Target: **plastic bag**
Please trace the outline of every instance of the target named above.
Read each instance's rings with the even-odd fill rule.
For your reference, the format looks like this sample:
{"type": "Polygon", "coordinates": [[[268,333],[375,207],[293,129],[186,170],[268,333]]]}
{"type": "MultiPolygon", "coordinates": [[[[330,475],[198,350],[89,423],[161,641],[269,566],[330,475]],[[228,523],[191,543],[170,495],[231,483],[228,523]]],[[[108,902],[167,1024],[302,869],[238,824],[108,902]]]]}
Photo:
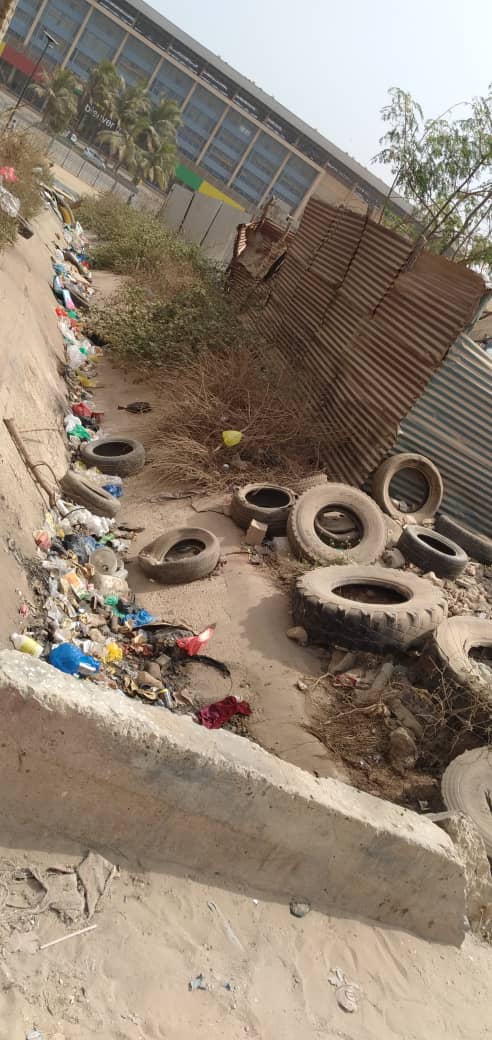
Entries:
{"type": "Polygon", "coordinates": [[[100,662],[93,657],[86,655],[75,645],[68,642],[64,642],[53,647],[49,654],[48,661],[55,667],[66,674],[76,675],[81,674],[93,674],[99,672],[100,668],[100,662]]]}
{"type": "Polygon", "coordinates": [[[185,651],[190,657],[200,653],[203,647],[213,636],[215,629],[215,624],[207,628],[198,635],[196,636],[191,636],[176,640],[176,645],[185,651]]]}
{"type": "Polygon", "coordinates": [[[223,430],[222,433],[222,438],[224,443],[226,447],[234,447],[238,445],[241,441],[243,436],[242,432],[235,430],[223,430]]]}
{"type": "Polygon", "coordinates": [[[80,418],[91,418],[92,414],[92,410],[83,400],[72,405],[72,413],[76,416],[80,418]]]}

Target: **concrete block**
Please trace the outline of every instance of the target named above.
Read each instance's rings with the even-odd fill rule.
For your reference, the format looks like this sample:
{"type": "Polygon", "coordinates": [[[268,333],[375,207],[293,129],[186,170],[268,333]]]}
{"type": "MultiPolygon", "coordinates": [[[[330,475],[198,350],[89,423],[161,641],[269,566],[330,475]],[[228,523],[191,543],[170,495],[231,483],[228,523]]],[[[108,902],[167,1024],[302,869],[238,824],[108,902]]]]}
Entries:
{"type": "Polygon", "coordinates": [[[248,527],[245,538],[245,544],[252,546],[261,545],[263,542],[268,532],[268,525],[253,519],[248,527]]]}
{"type": "Polygon", "coordinates": [[[361,916],[414,931],[432,940],[460,944],[464,934],[464,869],[447,834],[425,818],[331,779],[317,779],[233,733],[200,729],[191,718],[160,711],[91,682],[77,680],[16,651],[0,651],[0,696],[2,727],[0,745],[0,818],[3,835],[15,828],[15,841],[31,849],[46,848],[51,840],[77,843],[101,850],[116,850],[119,859],[149,870],[188,871],[228,887],[263,893],[286,903],[298,892],[318,910],[361,916]]]}

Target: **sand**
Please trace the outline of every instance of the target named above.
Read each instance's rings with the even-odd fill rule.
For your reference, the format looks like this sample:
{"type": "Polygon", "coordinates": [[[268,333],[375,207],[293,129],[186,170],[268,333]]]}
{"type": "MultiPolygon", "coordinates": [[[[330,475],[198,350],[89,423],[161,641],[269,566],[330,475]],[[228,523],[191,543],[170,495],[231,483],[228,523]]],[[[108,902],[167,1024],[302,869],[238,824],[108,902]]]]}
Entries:
{"type": "MultiPolygon", "coordinates": [[[[47,1040],[167,1040],[255,1038],[261,1040],[280,1035],[284,1040],[444,1040],[475,1040],[489,1036],[492,959],[489,950],[468,937],[461,951],[430,944],[401,932],[350,919],[328,918],[313,911],[301,920],[290,915],[288,901],[293,893],[279,893],[280,903],[255,902],[251,897],[200,884],[199,880],[151,874],[134,875],[122,869],[101,909],[93,919],[97,930],[38,953],[10,953],[5,941],[12,928],[4,923],[7,914],[17,927],[31,928],[22,912],[5,910],[0,915],[0,1040],[22,1040],[36,1026],[47,1040]],[[362,987],[359,1010],[350,1015],[339,1008],[327,974],[337,966],[362,987]],[[208,990],[189,991],[189,981],[201,973],[208,990]]],[[[4,849],[0,861],[0,880],[8,862],[45,864],[77,862],[79,857],[4,849]]],[[[43,943],[74,930],[50,911],[35,918],[31,934],[43,943]]]]}

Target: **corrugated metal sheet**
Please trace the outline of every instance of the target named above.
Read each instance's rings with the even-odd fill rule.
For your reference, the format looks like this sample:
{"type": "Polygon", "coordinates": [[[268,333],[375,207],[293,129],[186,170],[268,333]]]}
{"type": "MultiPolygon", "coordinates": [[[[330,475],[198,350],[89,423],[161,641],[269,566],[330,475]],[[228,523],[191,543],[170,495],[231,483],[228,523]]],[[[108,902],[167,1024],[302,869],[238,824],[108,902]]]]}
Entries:
{"type": "MultiPolygon", "coordinates": [[[[451,516],[482,533],[492,537],[492,362],[481,348],[466,336],[461,336],[455,343],[438,370],[431,378],[422,394],[401,424],[396,446],[397,451],[418,452],[427,456],[437,465],[443,477],[445,490],[442,509],[451,516]]],[[[402,475],[398,482],[398,494],[410,494],[402,475]]]]}
{"type": "Polygon", "coordinates": [[[259,330],[291,366],[307,422],[312,415],[325,419],[327,436],[321,447],[322,460],[331,477],[360,485],[395,443],[398,426],[461,331],[474,319],[485,287],[480,275],[438,256],[415,252],[414,244],[360,214],[330,206],[313,197],[307,205],[299,229],[289,247],[281,269],[271,281],[268,301],[259,318],[259,330]]]}

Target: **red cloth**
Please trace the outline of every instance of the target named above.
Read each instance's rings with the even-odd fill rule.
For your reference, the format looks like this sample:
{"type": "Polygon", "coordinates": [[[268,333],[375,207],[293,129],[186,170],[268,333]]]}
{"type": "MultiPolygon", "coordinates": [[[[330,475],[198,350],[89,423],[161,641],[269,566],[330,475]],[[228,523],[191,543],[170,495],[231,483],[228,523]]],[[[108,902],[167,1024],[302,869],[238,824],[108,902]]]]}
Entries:
{"type": "Polygon", "coordinates": [[[240,701],[231,695],[218,702],[213,703],[201,709],[198,713],[198,717],[202,725],[210,729],[215,729],[220,728],[236,714],[239,714],[247,716],[251,714],[251,707],[247,701],[240,701]]]}

